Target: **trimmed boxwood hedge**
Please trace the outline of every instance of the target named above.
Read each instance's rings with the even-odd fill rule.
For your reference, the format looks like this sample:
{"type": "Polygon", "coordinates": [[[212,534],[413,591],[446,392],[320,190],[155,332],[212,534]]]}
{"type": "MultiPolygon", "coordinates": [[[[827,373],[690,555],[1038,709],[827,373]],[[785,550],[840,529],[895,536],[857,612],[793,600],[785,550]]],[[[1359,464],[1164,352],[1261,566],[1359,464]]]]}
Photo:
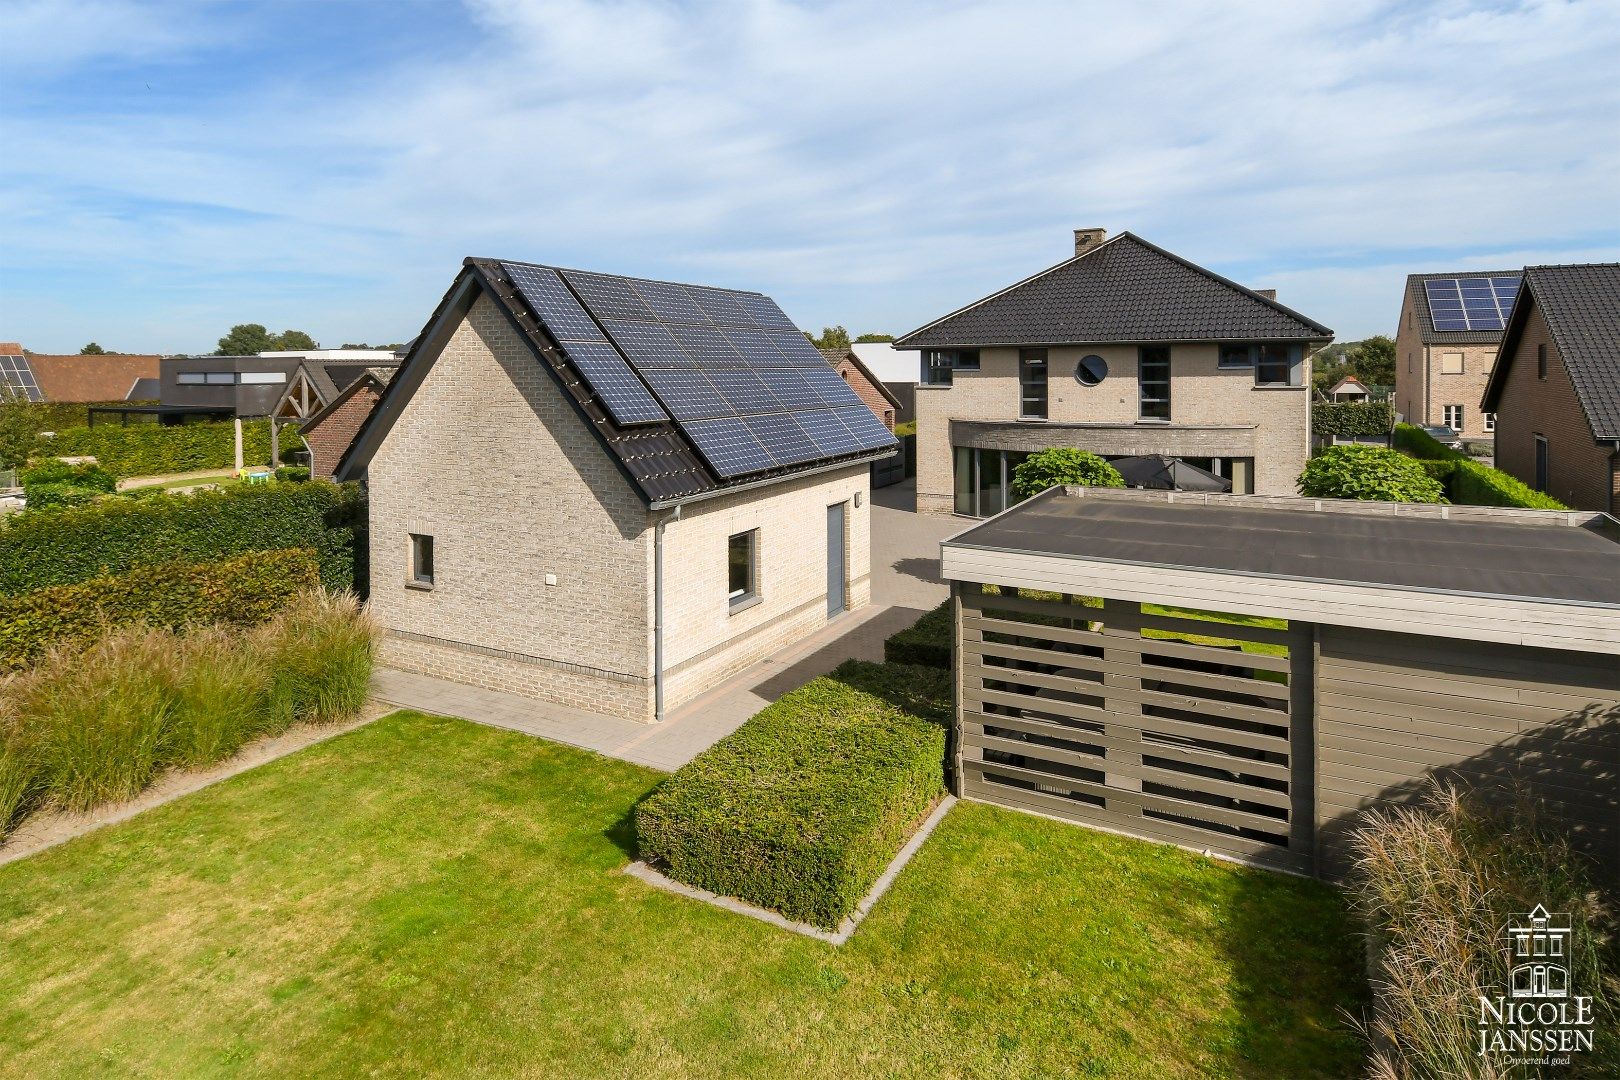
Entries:
{"type": "Polygon", "coordinates": [[[247,553],[301,547],[316,551],[322,584],[333,591],[354,588],[356,531],[365,524],[365,507],[358,486],[312,482],[293,484],[241,485],[223,490],[104,501],[45,514],[23,513],[0,518],[0,595],[13,595],[125,572],[136,567],[183,560],[202,561],[247,553]]]}
{"type": "MultiPolygon", "coordinates": [[[[66,428],[38,441],[37,453],[55,456],[94,456],[101,466],[119,477],[150,476],[208,469],[230,468],[234,465],[235,441],[233,421],[172,425],[144,423],[126,426],[115,424],[66,428]]],[[[243,422],[244,462],[251,464],[268,464],[270,456],[270,422],[264,419],[243,422]]],[[[279,444],[283,454],[305,447],[296,430],[284,426],[279,444]]]]}
{"type": "Polygon", "coordinates": [[[679,881],[775,910],[790,918],[832,929],[848,916],[944,792],[943,769],[949,702],[949,674],[933,668],[851,661],[789,693],[675,773],[636,808],[635,820],[641,857],[679,881]]]}
{"type": "Polygon", "coordinates": [[[1558,510],[1572,509],[1550,496],[1536,491],[1508,473],[1484,465],[1434,439],[1420,428],[1409,424],[1398,424],[1394,433],[1394,447],[1423,462],[1430,475],[1444,483],[1449,501],[1458,505],[1467,505],[1558,510]]]}
{"type": "Polygon", "coordinates": [[[200,624],[248,625],[264,621],[296,595],[318,585],[319,566],[314,552],[304,548],[256,553],[210,562],[175,562],[35,591],[19,596],[0,597],[0,670],[26,668],[53,645],[88,645],[112,628],[137,622],[169,630],[200,624]]]}
{"type": "Polygon", "coordinates": [[[947,601],[938,607],[926,613],[910,626],[895,633],[884,641],[884,659],[890,663],[919,665],[948,669],[952,666],[952,625],[951,602],[947,601]]]}
{"type": "Polygon", "coordinates": [[[1312,405],[1312,431],[1318,435],[1349,437],[1388,435],[1393,425],[1393,409],[1388,402],[1319,402],[1312,405]]]}

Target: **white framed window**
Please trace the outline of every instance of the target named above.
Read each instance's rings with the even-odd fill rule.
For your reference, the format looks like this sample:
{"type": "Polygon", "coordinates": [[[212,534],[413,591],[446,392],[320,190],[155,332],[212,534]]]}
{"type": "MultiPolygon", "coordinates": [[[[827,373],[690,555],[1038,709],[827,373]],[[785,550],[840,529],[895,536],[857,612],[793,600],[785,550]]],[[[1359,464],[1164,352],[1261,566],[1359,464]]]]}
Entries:
{"type": "Polygon", "coordinates": [[[1496,424],[1496,417],[1494,412],[1484,412],[1482,416],[1483,430],[1488,433],[1494,433],[1496,424]]]}
{"type": "Polygon", "coordinates": [[[736,610],[746,605],[750,605],[759,598],[758,577],[758,529],[731,535],[728,540],[728,601],[731,609],[736,610]]]}
{"type": "Polygon", "coordinates": [[[1442,374],[1464,374],[1464,356],[1462,352],[1453,351],[1441,353],[1441,366],[1440,370],[1442,374]]]}
{"type": "Polygon", "coordinates": [[[260,372],[241,372],[240,379],[241,384],[284,384],[287,380],[286,372],[277,371],[264,371],[260,372]]]}
{"type": "Polygon", "coordinates": [[[1444,425],[1454,431],[1459,433],[1463,431],[1464,423],[1464,406],[1460,404],[1444,405],[1444,425]]]}

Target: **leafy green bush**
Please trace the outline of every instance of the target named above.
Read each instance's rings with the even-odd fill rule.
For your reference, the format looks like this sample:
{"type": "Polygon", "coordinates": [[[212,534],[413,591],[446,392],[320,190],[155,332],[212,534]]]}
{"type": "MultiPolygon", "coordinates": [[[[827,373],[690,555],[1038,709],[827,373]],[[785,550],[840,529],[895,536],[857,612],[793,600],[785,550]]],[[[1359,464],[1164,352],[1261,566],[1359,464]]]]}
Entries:
{"type": "Polygon", "coordinates": [[[95,463],[73,464],[54,457],[37,463],[21,471],[19,479],[26,491],[31,485],[46,484],[65,484],[103,493],[111,493],[117,491],[117,478],[95,463]]]}
{"type": "Polygon", "coordinates": [[[308,481],[311,477],[311,470],[306,466],[283,466],[275,469],[275,478],[279,481],[286,481],[297,482],[308,481]]]}
{"type": "Polygon", "coordinates": [[[781,912],[790,918],[833,929],[852,911],[942,793],[949,676],[938,669],[850,662],[786,695],[675,773],[636,809],[636,826],[641,856],[680,881],[781,912]]]}
{"type": "Polygon", "coordinates": [[[1031,455],[1014,468],[1012,486],[1018,494],[1029,497],[1056,486],[1071,485],[1101,487],[1125,487],[1123,478],[1106,460],[1088,451],[1066,448],[1051,448],[1031,455]]]}
{"type": "Polygon", "coordinates": [[[952,665],[952,646],[953,626],[951,602],[947,602],[921,616],[913,625],[890,636],[884,643],[884,657],[887,662],[949,669],[952,665]]]}
{"type": "Polygon", "coordinates": [[[63,483],[39,483],[31,486],[25,490],[27,509],[34,511],[63,509],[88,505],[102,497],[103,493],[94,490],[63,483]]]}
{"type": "Polygon", "coordinates": [[[1538,492],[1506,472],[1485,466],[1473,460],[1459,460],[1449,476],[1448,489],[1452,502],[1464,505],[1492,506],[1556,510],[1567,510],[1571,508],[1548,495],[1538,492]]]}
{"type": "Polygon", "coordinates": [[[1394,421],[1392,406],[1386,402],[1319,402],[1312,405],[1312,429],[1315,434],[1342,437],[1383,435],[1390,434],[1394,421]]]}
{"type": "Polygon", "coordinates": [[[307,484],[242,485],[222,490],[134,499],[115,499],[47,515],[15,514],[0,518],[0,595],[14,595],[167,562],[212,560],[252,552],[301,547],[313,549],[319,558],[322,584],[337,592],[354,586],[356,529],[364,523],[365,506],[357,485],[307,484]]]}
{"type": "MultiPolygon", "coordinates": [[[[89,422],[89,409],[107,406],[120,406],[157,403],[153,401],[131,401],[91,402],[33,402],[28,406],[36,432],[51,431],[87,426],[89,422]]],[[[132,421],[132,423],[155,423],[155,418],[151,421],[132,421]]]]}
{"type": "Polygon", "coordinates": [[[1307,497],[1423,503],[1445,502],[1443,486],[1427,474],[1419,463],[1395,450],[1367,445],[1342,445],[1327,448],[1310,459],[1297,481],[1300,494],[1307,497]]]}
{"type": "Polygon", "coordinates": [[[1435,439],[1419,427],[1403,423],[1395,426],[1392,440],[1394,447],[1415,458],[1430,460],[1445,460],[1460,459],[1465,456],[1435,439]]]}
{"type": "MultiPolygon", "coordinates": [[[[235,438],[233,421],[174,425],[144,424],[65,428],[39,443],[40,452],[60,456],[94,455],[102,466],[120,477],[155,475],[232,467],[235,462],[235,438]]],[[[268,464],[270,456],[270,420],[252,420],[243,422],[244,461],[251,464],[268,464]]],[[[292,428],[283,428],[280,441],[283,455],[303,448],[304,443],[292,428]]]]}
{"type": "Polygon", "coordinates": [[[1445,486],[1456,469],[1459,463],[1455,460],[1449,459],[1414,459],[1427,475],[1439,482],[1445,486]]]}
{"type": "Polygon", "coordinates": [[[332,722],[353,718],[364,703],[377,629],[352,598],[315,589],[257,628],[211,627],[181,634],[140,626],[116,629],[85,649],[56,648],[28,673],[0,677],[0,838],[28,813],[46,806],[84,809],[137,794],[165,768],[205,766],[230,756],[253,738],[280,733],[293,721],[332,722]]]}
{"type": "Polygon", "coordinates": [[[1620,1013],[1620,969],[1605,970],[1604,948],[1614,957],[1614,912],[1603,906],[1583,858],[1570,848],[1566,830],[1547,820],[1537,799],[1524,796],[1491,804],[1452,788],[1435,788],[1422,805],[1374,811],[1354,840],[1355,868],[1350,887],[1374,948],[1374,1010],[1369,1026],[1375,1055],[1368,1075],[1400,1080],[1436,1077],[1496,1077],[1531,1075],[1492,1069],[1478,1053],[1482,999],[1505,991],[1514,961],[1501,932],[1511,917],[1541,905],[1551,912],[1570,913],[1573,922],[1572,951],[1565,959],[1576,992],[1594,996],[1595,1052],[1575,1054],[1568,1076],[1620,1076],[1620,1013]]]}
{"type": "Polygon", "coordinates": [[[176,562],[138,568],[117,576],[105,576],[69,585],[51,587],[16,596],[0,596],[0,670],[25,668],[53,645],[90,643],[113,627],[135,623],[170,629],[209,623],[250,624],[264,621],[295,596],[319,584],[318,565],[313,552],[305,548],[251,553],[229,559],[203,562],[176,562]]]}

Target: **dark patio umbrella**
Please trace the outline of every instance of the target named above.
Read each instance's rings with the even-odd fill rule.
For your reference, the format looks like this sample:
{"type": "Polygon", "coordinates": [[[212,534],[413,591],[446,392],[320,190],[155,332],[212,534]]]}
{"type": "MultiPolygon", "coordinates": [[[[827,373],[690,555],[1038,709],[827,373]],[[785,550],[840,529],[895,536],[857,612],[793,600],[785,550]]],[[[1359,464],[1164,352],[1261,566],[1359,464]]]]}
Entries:
{"type": "Polygon", "coordinates": [[[1221,477],[1176,458],[1159,455],[1146,455],[1116,459],[1111,462],[1129,487],[1175,490],[1217,492],[1230,492],[1231,483],[1221,477]]]}

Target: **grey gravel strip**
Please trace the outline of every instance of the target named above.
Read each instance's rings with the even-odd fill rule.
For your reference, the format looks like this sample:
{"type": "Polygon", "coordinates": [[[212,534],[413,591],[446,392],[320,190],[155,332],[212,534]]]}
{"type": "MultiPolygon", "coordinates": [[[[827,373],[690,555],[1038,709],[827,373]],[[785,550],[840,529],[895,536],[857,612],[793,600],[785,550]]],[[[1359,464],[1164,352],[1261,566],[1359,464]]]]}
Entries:
{"type": "Polygon", "coordinates": [[[947,795],[901,849],[850,916],[843,920],[835,932],[805,923],[791,920],[776,912],[730,897],[720,895],[679,882],[653,869],[646,862],[637,861],[626,867],[624,873],[660,889],[706,903],[734,913],[747,916],[783,929],[837,946],[847,941],[956,802],[956,797],[947,795]]]}

